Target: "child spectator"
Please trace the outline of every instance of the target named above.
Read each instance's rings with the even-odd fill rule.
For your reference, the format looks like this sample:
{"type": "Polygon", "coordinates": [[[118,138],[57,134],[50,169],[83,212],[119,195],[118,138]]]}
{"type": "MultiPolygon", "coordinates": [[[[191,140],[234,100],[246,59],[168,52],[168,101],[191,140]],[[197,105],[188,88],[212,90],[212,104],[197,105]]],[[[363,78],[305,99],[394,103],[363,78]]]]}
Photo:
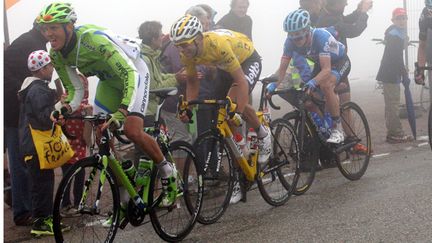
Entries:
{"type": "Polygon", "coordinates": [[[52,77],[53,69],[49,55],[46,51],[39,50],[31,53],[28,58],[28,67],[31,72],[32,76],[25,79],[18,93],[21,107],[20,112],[19,130],[20,150],[29,170],[31,185],[32,211],[32,216],[34,220],[31,230],[31,234],[39,236],[42,235],[53,235],[52,211],[53,205],[54,175],[54,170],[41,170],[39,161],[30,130],[30,126],[34,129],[45,131],[52,129],[52,123],[50,119],[50,115],[54,110],[54,106],[58,97],[56,91],[47,87],[52,77]]]}
{"type": "Polygon", "coordinates": [[[385,105],[385,116],[387,131],[386,141],[389,143],[403,143],[413,140],[412,136],[405,135],[401,123],[399,115],[400,93],[400,84],[403,77],[408,75],[404,63],[403,54],[408,38],[406,31],[407,19],[407,15],[405,9],[401,8],[397,8],[393,11],[392,18],[393,24],[386,30],[384,40],[385,48],[380,68],[377,75],[376,80],[383,82],[383,90],[385,105]]]}

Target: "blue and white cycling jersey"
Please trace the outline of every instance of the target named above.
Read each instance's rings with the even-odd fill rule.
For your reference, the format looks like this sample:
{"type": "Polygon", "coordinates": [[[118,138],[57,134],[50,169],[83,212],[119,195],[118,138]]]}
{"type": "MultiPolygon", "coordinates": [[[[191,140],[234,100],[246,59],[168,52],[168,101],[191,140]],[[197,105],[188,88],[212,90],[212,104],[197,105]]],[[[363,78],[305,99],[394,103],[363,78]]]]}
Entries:
{"type": "Polygon", "coordinates": [[[345,45],[335,39],[335,38],[330,32],[333,28],[316,28],[312,30],[312,43],[310,46],[302,47],[298,47],[287,37],[284,44],[284,48],[283,57],[288,58],[294,57],[294,52],[309,58],[317,64],[319,64],[319,56],[330,56],[332,65],[346,57],[346,49],[345,45]]]}

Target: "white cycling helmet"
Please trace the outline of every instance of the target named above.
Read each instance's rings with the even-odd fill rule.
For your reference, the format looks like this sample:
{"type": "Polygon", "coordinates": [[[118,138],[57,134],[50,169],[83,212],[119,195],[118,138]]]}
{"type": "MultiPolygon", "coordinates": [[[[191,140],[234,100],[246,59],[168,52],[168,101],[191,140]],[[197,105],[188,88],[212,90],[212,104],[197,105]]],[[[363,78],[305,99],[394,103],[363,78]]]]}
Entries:
{"type": "Polygon", "coordinates": [[[36,50],[38,51],[34,51],[29,55],[28,60],[28,68],[29,70],[34,72],[37,71],[45,66],[51,62],[51,60],[48,52],[47,52],[43,50],[36,50]]]}
{"type": "Polygon", "coordinates": [[[176,45],[184,43],[191,43],[199,34],[203,32],[203,28],[201,23],[197,17],[195,16],[189,15],[185,15],[176,21],[172,26],[170,32],[170,38],[176,45]]]}

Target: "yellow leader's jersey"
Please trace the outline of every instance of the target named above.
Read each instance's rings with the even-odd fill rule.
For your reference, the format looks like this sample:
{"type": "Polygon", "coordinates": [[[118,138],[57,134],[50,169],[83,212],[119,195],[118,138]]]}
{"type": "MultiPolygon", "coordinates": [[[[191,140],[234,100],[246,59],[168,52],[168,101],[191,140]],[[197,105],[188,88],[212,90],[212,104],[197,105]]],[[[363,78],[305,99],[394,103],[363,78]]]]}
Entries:
{"type": "Polygon", "coordinates": [[[191,75],[196,73],[195,65],[212,65],[229,73],[239,68],[241,64],[249,57],[252,55],[255,49],[251,40],[246,35],[226,29],[219,29],[212,31],[203,33],[203,49],[201,54],[191,59],[187,58],[181,54],[181,62],[185,65],[187,73],[191,75]]]}

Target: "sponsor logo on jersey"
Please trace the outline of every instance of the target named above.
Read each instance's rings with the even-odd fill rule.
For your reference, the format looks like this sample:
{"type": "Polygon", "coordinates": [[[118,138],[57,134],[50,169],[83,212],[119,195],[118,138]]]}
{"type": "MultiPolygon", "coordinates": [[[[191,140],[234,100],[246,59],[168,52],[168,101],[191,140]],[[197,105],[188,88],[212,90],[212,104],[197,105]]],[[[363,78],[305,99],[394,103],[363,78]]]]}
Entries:
{"type": "Polygon", "coordinates": [[[145,111],[146,105],[148,100],[149,78],[149,73],[146,73],[145,78],[144,87],[144,91],[143,98],[141,104],[140,110],[143,114],[145,111]]]}

